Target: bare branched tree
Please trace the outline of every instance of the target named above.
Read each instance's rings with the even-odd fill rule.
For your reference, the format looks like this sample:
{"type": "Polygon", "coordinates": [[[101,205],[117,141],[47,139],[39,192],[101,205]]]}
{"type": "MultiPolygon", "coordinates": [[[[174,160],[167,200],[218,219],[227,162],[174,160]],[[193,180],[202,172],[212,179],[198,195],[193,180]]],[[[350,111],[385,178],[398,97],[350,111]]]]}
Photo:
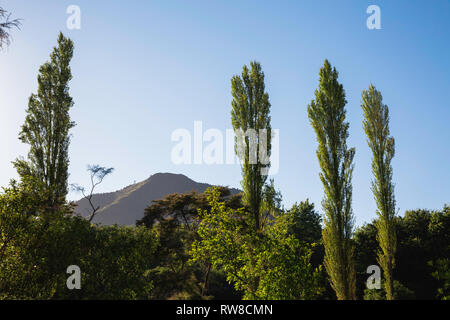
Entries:
{"type": "Polygon", "coordinates": [[[16,28],[20,29],[21,23],[21,19],[17,19],[11,20],[10,17],[11,15],[12,14],[0,7],[0,50],[9,45],[11,41],[11,36],[10,31],[12,28],[16,28]]]}
{"type": "Polygon", "coordinates": [[[89,216],[89,222],[91,222],[96,214],[99,210],[101,206],[95,206],[92,200],[95,188],[102,183],[105,177],[113,172],[115,168],[110,168],[102,167],[98,165],[88,165],[87,171],[90,173],[91,185],[89,194],[87,193],[85,188],[77,184],[72,184],[71,186],[72,190],[77,192],[81,192],[83,196],[88,202],[92,210],[89,216]]]}

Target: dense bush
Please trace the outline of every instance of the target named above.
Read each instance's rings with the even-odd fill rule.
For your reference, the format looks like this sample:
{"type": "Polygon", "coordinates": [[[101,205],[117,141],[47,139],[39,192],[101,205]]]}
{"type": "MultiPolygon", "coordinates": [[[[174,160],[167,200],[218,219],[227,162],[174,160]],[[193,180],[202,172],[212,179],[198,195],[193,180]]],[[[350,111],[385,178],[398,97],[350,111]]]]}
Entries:
{"type": "Polygon", "coordinates": [[[234,284],[236,289],[243,292],[245,299],[312,299],[318,296],[322,290],[320,286],[320,270],[314,269],[310,262],[312,251],[310,246],[296,239],[294,235],[289,234],[289,228],[293,222],[294,216],[288,212],[275,217],[273,221],[266,225],[263,232],[255,231],[251,224],[252,220],[245,219],[246,215],[243,208],[237,210],[227,207],[219,198],[220,194],[217,190],[213,189],[206,192],[212,209],[201,211],[198,233],[199,239],[193,243],[192,255],[195,262],[202,261],[210,262],[214,268],[223,270],[229,282],[234,284]]]}
{"type": "Polygon", "coordinates": [[[57,208],[42,208],[30,211],[36,205],[39,198],[25,185],[18,186],[14,184],[0,196],[0,298],[7,299],[144,299],[149,297],[152,285],[146,274],[152,263],[153,256],[158,244],[158,239],[154,232],[143,227],[99,227],[91,224],[83,218],[72,215],[68,205],[57,208]],[[78,265],[81,270],[81,290],[69,290],[65,282],[69,276],[66,272],[69,265],[78,265]]]}
{"type": "MultiPolygon", "coordinates": [[[[416,299],[429,299],[444,298],[446,289],[449,285],[448,275],[449,266],[445,262],[450,255],[450,213],[450,209],[447,205],[441,210],[437,211],[421,210],[411,210],[406,212],[404,217],[396,217],[396,227],[398,247],[396,257],[396,265],[394,271],[394,278],[398,283],[412,291],[416,299]]],[[[376,255],[378,248],[374,223],[370,223],[358,228],[355,233],[354,239],[356,247],[355,256],[358,279],[358,296],[363,298],[365,281],[369,275],[365,273],[368,266],[377,264],[376,255]]]]}

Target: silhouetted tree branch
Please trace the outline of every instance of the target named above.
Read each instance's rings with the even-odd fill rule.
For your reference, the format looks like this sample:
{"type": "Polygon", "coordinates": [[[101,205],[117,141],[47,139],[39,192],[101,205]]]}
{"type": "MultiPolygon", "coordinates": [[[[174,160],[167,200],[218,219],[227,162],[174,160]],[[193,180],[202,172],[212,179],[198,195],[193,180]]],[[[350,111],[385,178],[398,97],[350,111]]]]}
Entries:
{"type": "Polygon", "coordinates": [[[102,183],[105,177],[113,172],[115,168],[110,168],[102,167],[98,165],[88,165],[87,171],[90,173],[91,187],[88,195],[85,188],[77,184],[71,184],[72,190],[77,192],[81,192],[83,196],[88,202],[92,210],[90,215],[88,221],[91,222],[96,214],[99,210],[101,206],[95,206],[92,200],[95,188],[102,183]]]}
{"type": "Polygon", "coordinates": [[[3,49],[4,47],[9,45],[11,41],[11,36],[9,32],[9,30],[15,27],[16,28],[20,29],[21,22],[21,19],[18,19],[10,20],[11,13],[7,11],[0,7],[0,49],[3,49]]]}

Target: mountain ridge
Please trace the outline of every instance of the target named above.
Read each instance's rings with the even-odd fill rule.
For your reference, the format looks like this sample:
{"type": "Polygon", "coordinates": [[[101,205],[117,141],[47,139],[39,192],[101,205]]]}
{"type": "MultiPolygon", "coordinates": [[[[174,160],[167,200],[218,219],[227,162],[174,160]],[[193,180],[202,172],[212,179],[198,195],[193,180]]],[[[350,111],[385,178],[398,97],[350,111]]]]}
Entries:
{"type": "MultiPolygon", "coordinates": [[[[95,206],[101,206],[92,222],[104,225],[133,225],[144,216],[144,210],[154,201],[173,193],[186,193],[194,191],[202,193],[208,188],[213,186],[212,184],[196,182],[185,175],[165,172],[166,173],[156,173],[152,175],[147,179],[113,192],[93,194],[92,201],[95,206]]],[[[84,217],[88,217],[91,211],[88,201],[84,198],[75,202],[76,206],[75,213],[79,214],[84,217]]],[[[230,188],[231,193],[234,194],[241,192],[238,188],[230,188]]]]}

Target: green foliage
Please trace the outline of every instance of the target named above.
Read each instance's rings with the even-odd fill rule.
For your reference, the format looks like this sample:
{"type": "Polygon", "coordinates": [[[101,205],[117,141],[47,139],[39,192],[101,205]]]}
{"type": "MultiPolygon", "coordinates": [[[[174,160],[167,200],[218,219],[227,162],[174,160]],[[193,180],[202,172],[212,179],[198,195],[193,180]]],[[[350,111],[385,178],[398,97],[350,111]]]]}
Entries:
{"type": "Polygon", "coordinates": [[[377,214],[379,218],[376,222],[376,226],[378,230],[377,236],[381,250],[378,254],[378,261],[384,271],[387,299],[391,301],[394,297],[393,289],[393,271],[395,264],[396,240],[395,226],[393,221],[395,214],[395,206],[394,187],[392,181],[392,169],[391,162],[395,153],[394,138],[390,136],[389,123],[389,111],[388,106],[383,104],[381,93],[375,89],[374,85],[370,85],[368,90],[362,92],[362,107],[364,115],[363,127],[367,136],[367,142],[373,154],[372,165],[372,172],[374,176],[374,180],[372,183],[372,189],[377,206],[377,214]]]}
{"type": "MultiPolygon", "coordinates": [[[[137,223],[153,230],[159,235],[160,245],[155,258],[155,267],[149,271],[149,277],[155,285],[150,297],[154,299],[210,299],[206,289],[212,289],[215,294],[221,295],[223,290],[228,292],[233,291],[225,284],[222,288],[212,287],[208,284],[209,278],[209,262],[189,263],[191,246],[196,237],[198,209],[207,210],[211,207],[205,194],[194,192],[183,194],[171,194],[162,199],[156,200],[146,209],[144,217],[137,223]]],[[[217,187],[220,197],[229,208],[242,207],[241,195],[232,195],[228,187],[217,187]]]]}
{"type": "MultiPolygon", "coordinates": [[[[393,288],[392,295],[393,293],[392,299],[398,300],[411,300],[415,299],[414,292],[409,289],[403,285],[399,282],[394,280],[392,290],[393,288]]],[[[364,294],[364,300],[384,300],[387,298],[386,283],[385,281],[382,281],[382,289],[365,289],[364,294]]]]}
{"type": "Polygon", "coordinates": [[[305,243],[315,243],[317,244],[321,242],[322,229],[321,225],[322,219],[319,213],[316,212],[314,208],[314,204],[309,202],[307,199],[306,201],[294,204],[288,212],[288,214],[292,216],[292,222],[288,228],[288,233],[293,235],[299,240],[305,243]]]}
{"type": "Polygon", "coordinates": [[[264,238],[257,250],[255,276],[259,278],[259,284],[257,296],[266,299],[279,299],[284,300],[307,299],[313,299],[322,293],[323,289],[321,286],[322,266],[314,268],[310,261],[314,250],[318,243],[307,240],[300,240],[292,231],[301,224],[295,211],[292,210],[285,213],[281,213],[275,217],[274,223],[267,227],[265,231],[264,238]]]}
{"type": "MultiPolygon", "coordinates": [[[[298,203],[294,203],[292,207],[286,213],[291,216],[290,223],[287,230],[288,234],[292,235],[302,243],[312,246],[312,254],[310,260],[311,263],[314,268],[320,268],[324,260],[324,247],[322,239],[322,228],[321,224],[322,220],[321,216],[315,209],[315,205],[308,200],[298,203]]],[[[323,292],[317,299],[324,299],[328,300],[335,299],[336,295],[330,285],[328,277],[324,269],[322,272],[322,277],[320,286],[324,288],[323,292]]]]}
{"type": "Polygon", "coordinates": [[[338,81],[338,73],[326,59],[319,73],[319,87],[315,92],[315,98],[308,106],[308,116],[317,136],[318,146],[317,155],[321,169],[320,178],[323,184],[325,196],[322,202],[322,206],[325,213],[323,236],[323,241],[325,249],[325,256],[324,263],[331,280],[332,286],[339,300],[355,299],[355,274],[353,262],[353,248],[351,240],[353,228],[353,215],[351,206],[352,196],[352,186],[351,182],[353,169],[354,148],[348,149],[346,143],[349,125],[345,120],[346,113],[345,106],[347,102],[343,87],[338,81]]]}
{"type": "Polygon", "coordinates": [[[154,259],[154,255],[158,245],[158,236],[153,232],[143,227],[123,227],[113,226],[96,228],[91,226],[91,231],[95,236],[95,241],[92,246],[88,256],[80,259],[79,266],[83,272],[83,265],[86,271],[85,288],[76,293],[77,298],[84,299],[149,299],[153,285],[151,279],[147,275],[154,259]]]}
{"type": "Polygon", "coordinates": [[[188,253],[194,240],[195,233],[187,228],[184,224],[179,225],[174,218],[163,220],[151,228],[158,234],[160,241],[160,245],[154,258],[155,262],[154,267],[149,272],[149,277],[155,285],[155,289],[151,292],[151,299],[175,299],[179,297],[190,299],[201,299],[201,279],[197,276],[196,272],[199,267],[198,265],[192,266],[188,264],[189,257],[188,253]]]}
{"type": "Polygon", "coordinates": [[[260,212],[261,212],[260,228],[263,229],[266,225],[275,216],[282,212],[282,197],[281,192],[275,189],[274,180],[271,178],[270,182],[265,184],[263,188],[262,195],[262,199],[260,212]]]}
{"type": "Polygon", "coordinates": [[[35,197],[23,183],[19,185],[13,183],[0,197],[0,299],[137,299],[148,298],[153,283],[146,277],[146,272],[150,268],[158,240],[155,234],[143,227],[136,228],[124,227],[98,227],[79,217],[72,215],[68,207],[61,207],[57,210],[35,209],[39,204],[39,197],[35,197]],[[80,267],[82,275],[81,290],[69,290],[65,284],[69,275],[65,272],[70,265],[76,265],[80,267]]]}
{"type": "Polygon", "coordinates": [[[231,80],[232,94],[233,95],[231,117],[233,128],[236,134],[235,152],[242,162],[242,172],[243,178],[242,185],[244,193],[244,204],[248,206],[255,221],[254,226],[258,231],[262,228],[261,221],[261,207],[263,187],[267,178],[268,167],[270,166],[269,159],[271,152],[271,140],[272,134],[270,122],[271,121],[269,95],[265,91],[264,74],[258,62],[251,62],[251,70],[244,66],[241,76],[235,75],[231,80]]]}
{"type": "MultiPolygon", "coordinates": [[[[209,209],[209,204],[205,194],[193,191],[189,193],[181,194],[176,193],[168,195],[162,199],[154,200],[151,205],[145,209],[144,216],[141,220],[137,221],[137,225],[144,225],[150,228],[159,223],[171,220],[177,226],[185,225],[183,226],[192,231],[196,228],[195,219],[198,213],[198,209],[209,209]]],[[[220,197],[226,202],[227,206],[237,208],[242,206],[241,195],[242,194],[232,195],[228,187],[217,187],[220,193],[220,197]]]]}
{"type": "Polygon", "coordinates": [[[210,260],[214,268],[218,268],[224,271],[229,282],[234,284],[236,289],[244,293],[244,299],[312,299],[322,292],[319,286],[320,276],[320,270],[314,270],[309,261],[312,252],[310,247],[303,244],[292,235],[288,235],[288,228],[293,218],[290,214],[281,215],[271,224],[266,227],[264,233],[257,232],[252,224],[254,220],[242,219],[245,214],[242,208],[237,210],[226,207],[224,203],[219,201],[219,193],[215,188],[206,192],[212,209],[201,211],[198,231],[199,239],[193,243],[192,250],[193,261],[199,261],[210,260]]]}
{"type": "Polygon", "coordinates": [[[193,262],[211,261],[214,268],[223,270],[227,276],[227,281],[236,283],[236,289],[242,291],[255,291],[245,270],[246,259],[249,250],[248,243],[250,237],[244,231],[249,228],[245,225],[253,220],[241,219],[244,216],[243,209],[234,210],[226,207],[225,203],[219,201],[219,193],[215,188],[207,192],[210,210],[200,210],[199,225],[197,232],[199,239],[193,243],[191,254],[193,262]]]}
{"type": "Polygon", "coordinates": [[[435,262],[429,262],[429,265],[436,270],[431,275],[443,284],[438,288],[437,293],[437,297],[443,300],[450,300],[450,258],[443,258],[438,260],[435,262]]]}
{"type": "MultiPolygon", "coordinates": [[[[445,295],[446,282],[445,261],[450,255],[450,237],[448,233],[450,226],[450,211],[448,206],[444,206],[443,210],[438,211],[418,210],[407,211],[403,217],[398,217],[394,219],[397,232],[397,247],[396,266],[393,277],[414,292],[415,299],[435,299],[437,295],[442,299],[445,295]]],[[[354,238],[356,251],[355,258],[358,280],[358,296],[364,296],[364,285],[367,278],[366,270],[369,265],[377,264],[376,258],[378,247],[376,221],[356,229],[354,238]]]]}
{"type": "Polygon", "coordinates": [[[68,190],[67,182],[69,161],[68,154],[68,149],[70,142],[69,130],[76,124],[70,120],[69,111],[73,104],[72,98],[70,97],[68,83],[72,78],[71,70],[69,65],[73,55],[73,42],[59,33],[58,44],[50,56],[50,60],[40,67],[38,78],[38,92],[30,96],[25,122],[19,135],[20,140],[24,143],[29,145],[28,161],[24,159],[15,160],[14,165],[21,178],[29,176],[35,177],[43,183],[46,191],[43,195],[47,201],[50,207],[63,203],[68,190]]]}
{"type": "Polygon", "coordinates": [[[364,297],[364,291],[366,287],[366,282],[369,275],[367,272],[367,268],[372,265],[377,265],[377,254],[379,247],[377,239],[377,230],[373,222],[361,226],[355,230],[353,238],[355,249],[355,253],[354,257],[356,274],[356,295],[359,299],[364,297]]]}
{"type": "Polygon", "coordinates": [[[404,218],[397,218],[397,238],[398,246],[396,260],[396,267],[394,275],[396,279],[415,292],[417,299],[435,299],[437,292],[440,283],[432,276],[433,268],[427,263],[450,256],[450,238],[447,233],[450,227],[450,212],[434,212],[426,210],[411,210],[405,212],[404,218]]]}

